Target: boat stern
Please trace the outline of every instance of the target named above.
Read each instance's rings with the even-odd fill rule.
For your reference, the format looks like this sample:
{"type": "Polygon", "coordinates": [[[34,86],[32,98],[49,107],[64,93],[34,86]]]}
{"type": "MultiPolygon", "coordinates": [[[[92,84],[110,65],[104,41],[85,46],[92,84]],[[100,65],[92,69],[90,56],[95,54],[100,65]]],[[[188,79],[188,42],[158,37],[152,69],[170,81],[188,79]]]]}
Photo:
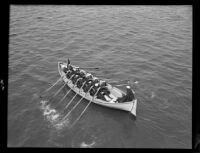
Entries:
{"type": "Polygon", "coordinates": [[[137,103],[137,99],[135,99],[133,103],[133,105],[130,111],[130,113],[136,117],[136,113],[137,103]]]}

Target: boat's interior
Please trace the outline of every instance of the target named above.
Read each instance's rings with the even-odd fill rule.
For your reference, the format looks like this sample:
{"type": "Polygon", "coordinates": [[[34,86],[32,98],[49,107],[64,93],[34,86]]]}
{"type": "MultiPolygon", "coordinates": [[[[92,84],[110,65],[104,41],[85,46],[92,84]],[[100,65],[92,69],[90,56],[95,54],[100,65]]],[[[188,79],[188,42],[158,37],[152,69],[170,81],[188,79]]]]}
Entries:
{"type": "MultiPolygon", "coordinates": [[[[110,98],[112,98],[111,102],[113,99],[114,101],[118,98],[123,96],[124,93],[125,95],[125,93],[117,88],[112,86],[113,85],[108,84],[108,89],[110,92],[110,96],[109,94],[110,98]]],[[[59,66],[60,71],[64,76],[65,72],[63,72],[63,69],[64,67],[67,68],[67,64],[65,63],[60,63],[59,66]]],[[[76,67],[74,66],[72,65],[72,67],[76,67]]],[[[108,102],[110,101],[109,99],[108,102]]]]}

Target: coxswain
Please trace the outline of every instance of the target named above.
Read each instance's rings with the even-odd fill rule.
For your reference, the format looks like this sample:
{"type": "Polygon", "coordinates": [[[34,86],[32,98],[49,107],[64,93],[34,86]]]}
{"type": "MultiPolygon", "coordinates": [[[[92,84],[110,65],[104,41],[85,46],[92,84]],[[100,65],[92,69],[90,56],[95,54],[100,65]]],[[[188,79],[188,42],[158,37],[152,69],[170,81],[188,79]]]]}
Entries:
{"type": "Polygon", "coordinates": [[[133,92],[130,87],[131,86],[126,86],[126,95],[122,95],[124,96],[118,98],[117,100],[119,103],[131,101],[136,98],[135,97],[135,96],[133,92]]]}
{"type": "Polygon", "coordinates": [[[126,101],[133,101],[131,100],[135,99],[134,93],[133,92],[130,87],[131,86],[126,86],[127,91],[126,94],[126,101]]]}

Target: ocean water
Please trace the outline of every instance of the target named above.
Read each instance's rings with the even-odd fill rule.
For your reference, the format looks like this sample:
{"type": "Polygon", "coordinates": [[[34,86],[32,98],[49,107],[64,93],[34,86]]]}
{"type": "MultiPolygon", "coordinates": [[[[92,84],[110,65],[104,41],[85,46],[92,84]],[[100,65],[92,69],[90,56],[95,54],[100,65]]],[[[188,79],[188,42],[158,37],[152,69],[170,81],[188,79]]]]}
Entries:
{"type": "MultiPolygon", "coordinates": [[[[98,148],[192,148],[192,6],[89,6],[23,5],[10,5],[9,49],[8,104],[8,147],[47,147],[98,148]],[[68,128],[89,102],[84,99],[73,112],[64,120],[63,117],[81,97],[77,96],[67,110],[63,109],[75,94],[71,92],[63,102],[58,102],[70,88],[64,87],[56,97],[51,99],[51,95],[57,91],[64,83],[60,83],[52,89],[46,97],[42,99],[38,97],[59,78],[57,66],[57,61],[66,61],[69,57],[72,64],[82,67],[96,67],[100,68],[87,70],[93,74],[110,82],[116,81],[113,85],[121,84],[129,80],[138,100],[136,119],[133,119],[129,113],[99,106],[92,103],[78,122],[73,128],[68,128]]],[[[120,89],[125,91],[125,86],[121,85],[120,89]]]]}

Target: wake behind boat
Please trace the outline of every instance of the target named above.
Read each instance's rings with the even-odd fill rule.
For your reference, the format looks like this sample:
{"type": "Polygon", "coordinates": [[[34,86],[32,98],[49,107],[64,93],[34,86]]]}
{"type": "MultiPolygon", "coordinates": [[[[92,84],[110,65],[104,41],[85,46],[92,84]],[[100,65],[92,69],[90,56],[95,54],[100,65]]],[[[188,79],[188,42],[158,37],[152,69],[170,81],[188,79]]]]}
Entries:
{"type": "Polygon", "coordinates": [[[67,114],[64,118],[65,120],[69,115],[77,106],[82,100],[83,99],[87,99],[89,102],[85,108],[80,115],[72,125],[72,126],[78,121],[85,111],[90,104],[91,102],[105,107],[127,111],[129,112],[136,117],[136,114],[137,100],[135,97],[135,92],[129,87],[131,86],[127,86],[127,91],[126,93],[116,87],[113,86],[103,80],[93,76],[92,74],[85,71],[74,65],[71,65],[69,60],[69,58],[67,63],[63,62],[58,62],[58,70],[61,77],[53,86],[46,90],[47,91],[51,89],[56,84],[60,81],[62,80],[64,81],[64,85],[53,95],[53,97],[57,95],[65,85],[68,85],[70,89],[66,94],[59,102],[59,103],[63,101],[68,94],[73,90],[76,94],[75,95],[70,101],[65,108],[67,108],[73,101],[78,94],[82,97],[77,103],[67,114]]]}

